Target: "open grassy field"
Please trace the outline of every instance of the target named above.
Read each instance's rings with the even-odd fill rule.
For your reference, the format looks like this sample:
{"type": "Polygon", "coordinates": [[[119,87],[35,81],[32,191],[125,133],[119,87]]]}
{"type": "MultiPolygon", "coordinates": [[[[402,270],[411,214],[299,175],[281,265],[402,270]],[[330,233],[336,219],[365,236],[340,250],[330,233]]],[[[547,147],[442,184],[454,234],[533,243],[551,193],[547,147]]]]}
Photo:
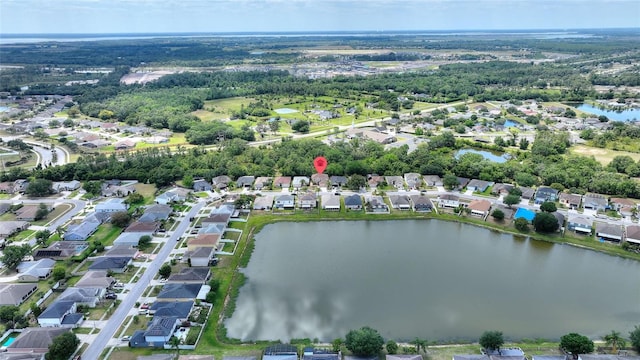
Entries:
{"type": "Polygon", "coordinates": [[[597,161],[606,166],[608,164],[612,161],[614,157],[619,156],[629,156],[636,161],[640,161],[640,153],[635,153],[623,151],[618,151],[609,149],[592,147],[584,145],[571,146],[570,151],[571,153],[586,156],[593,156],[597,161]]]}
{"type": "Polygon", "coordinates": [[[135,187],[137,193],[141,194],[144,198],[145,199],[144,204],[148,204],[152,203],[155,197],[155,193],[157,189],[155,185],[153,184],[149,184],[137,183],[134,185],[134,189],[135,187]]]}

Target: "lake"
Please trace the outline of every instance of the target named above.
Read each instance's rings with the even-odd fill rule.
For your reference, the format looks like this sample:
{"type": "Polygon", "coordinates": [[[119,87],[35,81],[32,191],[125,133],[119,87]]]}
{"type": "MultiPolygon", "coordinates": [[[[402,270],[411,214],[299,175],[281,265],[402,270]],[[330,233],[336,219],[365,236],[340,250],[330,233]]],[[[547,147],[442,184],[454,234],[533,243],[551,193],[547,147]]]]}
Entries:
{"type": "Polygon", "coordinates": [[[418,337],[433,340],[477,340],[484,330],[502,330],[507,338],[557,338],[569,332],[577,332],[595,338],[614,330],[626,334],[640,323],[640,263],[570,246],[537,241],[496,232],[466,224],[436,220],[407,220],[403,221],[344,221],[270,224],[257,234],[255,248],[245,273],[248,280],[240,290],[233,316],[225,321],[228,336],[245,340],[289,340],[293,338],[307,338],[328,341],[345,335],[348,330],[367,325],[377,328],[385,338],[408,340],[418,337]]]}
{"type": "Polygon", "coordinates": [[[461,149],[455,152],[455,158],[459,158],[462,154],[471,153],[482,155],[486,159],[498,163],[504,163],[509,159],[510,155],[508,154],[503,154],[491,152],[486,150],[466,149],[461,149]]]}
{"type": "Polygon", "coordinates": [[[592,114],[598,116],[603,115],[607,116],[610,120],[617,121],[631,121],[640,120],[640,109],[611,110],[609,109],[604,110],[589,104],[581,104],[574,106],[581,111],[592,114]]]}

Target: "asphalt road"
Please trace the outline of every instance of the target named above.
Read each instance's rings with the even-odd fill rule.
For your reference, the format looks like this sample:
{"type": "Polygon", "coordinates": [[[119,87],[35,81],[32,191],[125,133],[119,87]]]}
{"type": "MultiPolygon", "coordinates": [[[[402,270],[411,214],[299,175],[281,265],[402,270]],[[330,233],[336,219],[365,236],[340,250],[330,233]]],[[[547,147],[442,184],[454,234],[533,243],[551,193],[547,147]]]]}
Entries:
{"type": "Polygon", "coordinates": [[[56,147],[52,150],[48,147],[41,144],[30,142],[25,142],[33,145],[33,151],[38,153],[39,157],[38,163],[43,166],[59,165],[63,165],[67,163],[69,159],[67,155],[63,149],[59,147],[56,147]],[[53,155],[54,151],[57,157],[55,163],[53,160],[53,155]]]}
{"type": "Polygon", "coordinates": [[[174,231],[153,261],[121,303],[105,325],[98,334],[94,341],[87,348],[82,355],[82,359],[98,359],[103,350],[106,348],[109,341],[114,335],[116,331],[123,322],[131,309],[135,307],[135,303],[140,297],[149,284],[151,280],[165,261],[174,247],[179,237],[182,236],[190,224],[189,219],[195,216],[205,204],[205,202],[198,202],[188,213],[174,231]]]}

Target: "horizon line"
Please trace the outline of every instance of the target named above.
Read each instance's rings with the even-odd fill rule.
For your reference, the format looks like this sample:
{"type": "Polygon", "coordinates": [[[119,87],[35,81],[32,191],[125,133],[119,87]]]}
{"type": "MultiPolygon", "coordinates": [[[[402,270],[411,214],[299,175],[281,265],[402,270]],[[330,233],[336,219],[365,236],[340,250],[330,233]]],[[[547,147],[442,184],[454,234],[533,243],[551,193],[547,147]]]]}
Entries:
{"type": "Polygon", "coordinates": [[[157,32],[152,31],[148,32],[90,32],[86,33],[78,32],[46,33],[0,33],[0,38],[11,37],[38,36],[48,37],[55,36],[86,36],[91,35],[95,36],[122,35],[225,35],[246,35],[257,34],[261,35],[265,34],[269,35],[288,34],[321,34],[325,33],[338,34],[342,33],[349,34],[359,33],[376,34],[418,33],[419,32],[435,33],[456,32],[463,33],[486,32],[517,32],[538,31],[551,32],[558,31],[565,32],[576,31],[621,30],[635,30],[640,31],[640,26],[636,27],[611,27],[557,28],[525,28],[503,29],[414,29],[375,30],[373,29],[353,30],[291,30],[269,31],[179,31],[157,32]]]}

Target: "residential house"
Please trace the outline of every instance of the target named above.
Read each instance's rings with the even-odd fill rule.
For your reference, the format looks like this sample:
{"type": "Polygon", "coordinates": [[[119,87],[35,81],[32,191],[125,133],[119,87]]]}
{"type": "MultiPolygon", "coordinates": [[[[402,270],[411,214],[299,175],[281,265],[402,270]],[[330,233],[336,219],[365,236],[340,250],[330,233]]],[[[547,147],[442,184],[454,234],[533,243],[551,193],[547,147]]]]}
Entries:
{"type": "Polygon", "coordinates": [[[423,359],[422,355],[418,354],[401,354],[403,355],[397,354],[393,355],[389,354],[386,355],[386,360],[423,360],[423,359]]]}
{"type": "Polygon", "coordinates": [[[315,193],[311,192],[307,192],[298,196],[298,207],[302,209],[313,209],[317,207],[317,197],[315,193]]]}
{"type": "Polygon", "coordinates": [[[221,176],[214,177],[212,180],[212,184],[216,189],[223,190],[227,188],[228,186],[232,181],[232,180],[229,176],[223,175],[219,175],[221,176]]]}
{"type": "Polygon", "coordinates": [[[504,215],[504,218],[505,220],[512,219],[514,215],[516,210],[513,208],[508,207],[500,204],[495,204],[493,207],[493,209],[502,211],[504,215]]]}
{"type": "Polygon", "coordinates": [[[11,207],[11,205],[7,203],[0,203],[0,215],[5,214],[7,212],[8,212],[11,207]]]}
{"type": "Polygon", "coordinates": [[[578,360],[640,360],[640,356],[635,356],[631,355],[625,350],[624,352],[620,352],[617,354],[582,354],[578,355],[578,360]]]}
{"type": "Polygon", "coordinates": [[[265,188],[269,188],[271,184],[272,180],[270,177],[257,177],[254,183],[254,188],[257,190],[261,190],[265,188]]]}
{"type": "Polygon", "coordinates": [[[559,227],[559,231],[560,230],[564,229],[565,217],[562,213],[556,211],[551,213],[556,219],[558,223],[559,227]]]}
{"type": "MultiPolygon", "coordinates": [[[[19,209],[15,211],[16,219],[16,220],[23,221],[33,221],[36,219],[38,211],[39,211],[39,206],[33,205],[26,205],[28,206],[24,206],[19,209]]],[[[47,209],[50,210],[50,208],[47,209]]]]}
{"type": "Polygon", "coordinates": [[[392,208],[399,210],[410,210],[411,208],[411,204],[408,196],[404,195],[390,195],[389,198],[392,208]]]}
{"type": "Polygon", "coordinates": [[[25,302],[30,296],[38,290],[37,284],[18,284],[4,283],[0,285],[0,306],[4,306],[11,305],[18,306],[25,302]]]}
{"type": "Polygon", "coordinates": [[[86,217],[81,223],[77,224],[69,225],[63,236],[63,241],[85,241],[97,230],[101,223],[97,217],[86,217]]]}
{"type": "Polygon", "coordinates": [[[140,331],[136,331],[129,341],[129,345],[132,347],[144,347],[146,348],[151,347],[162,348],[169,340],[173,335],[181,323],[179,319],[175,317],[171,317],[155,316],[150,323],[146,330],[140,331]]]}
{"type": "Polygon", "coordinates": [[[223,213],[225,212],[217,213],[213,212],[211,213],[213,214],[208,217],[202,219],[201,222],[202,226],[204,227],[212,225],[221,225],[221,226],[226,228],[228,224],[231,217],[231,213],[223,213]]]}
{"type": "Polygon", "coordinates": [[[180,322],[187,321],[195,302],[192,300],[188,301],[159,301],[154,303],[149,307],[149,311],[150,315],[162,317],[173,317],[177,318],[180,322]]]}
{"type": "Polygon", "coordinates": [[[323,210],[332,211],[340,211],[341,206],[340,201],[340,196],[333,194],[323,194],[321,197],[321,202],[322,208],[323,210]]]}
{"type": "Polygon", "coordinates": [[[347,184],[347,178],[348,177],[335,175],[330,177],[329,181],[331,185],[334,189],[338,189],[346,186],[347,184]]]}
{"type": "Polygon", "coordinates": [[[418,212],[428,212],[432,211],[433,207],[433,205],[431,201],[427,196],[423,195],[411,195],[410,197],[413,211],[418,212]]]}
{"type": "Polygon", "coordinates": [[[287,176],[279,176],[281,177],[276,177],[273,182],[273,187],[276,188],[288,189],[290,187],[291,183],[291,177],[287,176]]]}
{"type": "Polygon", "coordinates": [[[544,186],[538,188],[535,194],[534,203],[539,205],[543,203],[544,202],[549,201],[553,202],[557,200],[558,195],[558,191],[552,188],[544,186]]]}
{"type": "Polygon", "coordinates": [[[14,184],[11,182],[1,182],[0,185],[0,193],[8,194],[12,194],[14,191],[14,184]]]}
{"type": "Polygon", "coordinates": [[[186,301],[196,299],[204,287],[208,288],[209,287],[201,284],[175,283],[166,283],[162,288],[160,292],[157,297],[157,299],[165,301],[186,301]]]}
{"type": "Polygon", "coordinates": [[[128,209],[128,204],[125,203],[123,199],[117,198],[113,198],[107,200],[103,202],[98,203],[95,207],[95,211],[99,213],[102,212],[110,213],[121,212],[126,212],[128,209]]]}
{"type": "Polygon", "coordinates": [[[34,251],[33,256],[34,260],[38,260],[48,258],[55,260],[64,260],[72,256],[80,255],[84,250],[88,248],[89,244],[84,241],[58,241],[53,243],[49,247],[42,249],[38,249],[34,251]]]}
{"type": "Polygon", "coordinates": [[[592,218],[573,213],[569,213],[568,216],[567,226],[568,230],[583,234],[590,235],[592,232],[593,222],[592,218]]]}
{"type": "Polygon", "coordinates": [[[204,191],[211,191],[212,189],[212,184],[207,181],[203,179],[198,179],[193,181],[193,185],[192,187],[194,191],[199,191],[197,192],[204,191]]]}
{"type": "Polygon", "coordinates": [[[615,242],[621,242],[623,239],[623,229],[621,225],[612,224],[601,222],[596,222],[596,236],[602,240],[610,241],[615,242]]]}
{"type": "Polygon", "coordinates": [[[114,149],[117,150],[125,150],[134,148],[136,145],[137,141],[136,141],[132,139],[124,139],[114,143],[114,149]]]}
{"type": "Polygon", "coordinates": [[[110,271],[114,273],[121,273],[125,272],[127,268],[132,262],[132,257],[99,257],[89,266],[88,270],[103,270],[110,271]]]}
{"type": "Polygon", "coordinates": [[[102,196],[107,197],[116,197],[120,198],[125,197],[135,192],[136,190],[133,184],[121,185],[121,181],[117,180],[112,180],[106,182],[102,184],[102,188],[101,192],[102,196]]]}
{"type": "Polygon", "coordinates": [[[276,344],[265,348],[262,360],[298,360],[297,347],[289,344],[276,344]]]}
{"type": "Polygon", "coordinates": [[[479,199],[473,199],[466,208],[470,209],[470,214],[473,216],[477,216],[482,218],[486,218],[486,217],[489,213],[489,211],[491,207],[491,202],[487,200],[482,199],[478,200],[479,199]]]}
{"type": "Polygon", "coordinates": [[[122,246],[127,247],[137,247],[139,243],[140,238],[144,236],[148,236],[153,237],[153,232],[123,232],[114,240],[113,245],[118,247],[122,246]]]}
{"type": "Polygon", "coordinates": [[[241,176],[236,182],[237,189],[238,188],[251,188],[255,180],[255,176],[241,176]]]}
{"type": "Polygon", "coordinates": [[[345,208],[352,211],[359,211],[363,209],[363,203],[362,198],[360,195],[356,194],[351,194],[353,195],[345,196],[344,198],[345,208]]]}
{"type": "Polygon", "coordinates": [[[373,130],[360,128],[349,128],[345,133],[349,139],[360,138],[370,140],[377,142],[381,144],[390,144],[397,141],[397,139],[394,135],[387,134],[373,130]]]}
{"type": "Polygon", "coordinates": [[[225,225],[217,224],[207,224],[201,228],[198,232],[198,234],[214,234],[221,235],[225,232],[226,228],[226,226],[225,225]]]}
{"type": "Polygon", "coordinates": [[[184,257],[188,259],[190,266],[195,267],[207,267],[212,265],[216,249],[217,248],[211,247],[198,247],[191,251],[187,251],[184,256],[184,257]]]}
{"type": "Polygon", "coordinates": [[[608,200],[604,195],[592,193],[588,193],[584,195],[582,200],[584,209],[587,209],[599,211],[605,211],[608,206],[608,200]]]}
{"type": "Polygon", "coordinates": [[[421,175],[417,173],[405,173],[404,176],[404,180],[407,185],[409,189],[414,190],[418,189],[421,187],[422,183],[421,175]]]}
{"type": "Polygon", "coordinates": [[[25,179],[18,179],[14,181],[13,185],[13,189],[14,193],[19,193],[21,194],[25,192],[29,184],[29,181],[25,179]]]}
{"type": "Polygon", "coordinates": [[[373,213],[389,213],[389,208],[387,204],[383,200],[382,196],[378,196],[374,195],[366,198],[365,206],[366,212],[373,213]]]}
{"type": "Polygon", "coordinates": [[[370,174],[368,175],[367,176],[367,182],[370,188],[374,189],[385,182],[385,177],[374,174],[370,174]]]}
{"type": "Polygon", "coordinates": [[[179,273],[172,273],[169,277],[167,281],[169,283],[192,283],[203,284],[207,282],[210,278],[211,272],[209,266],[203,267],[192,267],[182,268],[179,273]]]}
{"type": "Polygon", "coordinates": [[[308,186],[310,184],[310,180],[308,177],[304,176],[294,176],[292,181],[292,185],[295,190],[299,190],[300,188],[308,186]]]}
{"type": "Polygon", "coordinates": [[[191,190],[182,188],[174,188],[156,197],[155,200],[156,203],[161,204],[180,203],[185,201],[191,192],[191,190]]]}
{"type": "Polygon", "coordinates": [[[25,221],[0,221],[0,237],[8,237],[14,234],[27,229],[29,225],[29,223],[25,221]]]}
{"type": "Polygon", "coordinates": [[[311,182],[316,185],[320,187],[327,188],[330,183],[329,175],[322,173],[323,174],[317,173],[311,175],[311,182]]]}
{"type": "Polygon", "coordinates": [[[218,243],[220,238],[222,234],[200,234],[194,238],[188,238],[187,243],[187,247],[188,251],[195,251],[196,248],[203,247],[208,247],[212,248],[217,249],[218,243]]]}
{"type": "Polygon", "coordinates": [[[484,180],[472,179],[466,186],[467,190],[470,190],[474,192],[484,192],[491,186],[493,186],[494,182],[482,181],[484,180]]]}
{"type": "Polygon", "coordinates": [[[38,324],[42,327],[64,327],[73,328],[78,327],[80,323],[82,323],[84,314],[80,313],[77,313],[77,304],[73,301],[64,301],[56,300],[45,309],[37,318],[38,324]]]}
{"type": "Polygon", "coordinates": [[[49,351],[49,346],[53,343],[53,339],[71,330],[67,328],[37,327],[31,327],[23,330],[7,348],[6,351],[11,354],[39,354],[43,356],[49,351]]]}
{"type": "Polygon", "coordinates": [[[640,226],[638,225],[628,225],[626,229],[626,241],[635,244],[640,244],[640,226]]]}
{"type": "Polygon", "coordinates": [[[437,175],[424,175],[423,178],[424,181],[427,187],[434,187],[443,186],[443,181],[441,177],[437,175]]]}
{"type": "Polygon", "coordinates": [[[128,257],[135,258],[138,253],[138,249],[134,247],[129,246],[125,245],[114,245],[107,250],[103,256],[106,257],[128,257]]]}
{"type": "Polygon", "coordinates": [[[305,347],[303,351],[303,355],[301,360],[341,360],[340,353],[324,349],[317,349],[309,347],[305,347]]]}
{"type": "Polygon", "coordinates": [[[274,207],[278,209],[293,209],[295,206],[295,197],[291,195],[279,195],[275,197],[274,207]]]}
{"type": "Polygon", "coordinates": [[[103,288],[105,289],[110,287],[117,281],[113,277],[109,276],[107,270],[88,270],[74,286],[80,288],[82,287],[97,288],[103,288]]]}
{"type": "Polygon", "coordinates": [[[157,232],[161,225],[157,222],[144,222],[136,221],[129,225],[124,231],[125,232],[146,233],[151,233],[153,234],[157,232]]]}
{"type": "Polygon", "coordinates": [[[162,204],[156,204],[146,207],[143,214],[139,219],[140,222],[152,222],[163,221],[168,220],[173,211],[172,207],[170,205],[162,204]]]}
{"type": "Polygon", "coordinates": [[[266,210],[268,211],[272,209],[273,205],[274,197],[271,195],[264,195],[262,196],[257,196],[254,200],[253,206],[253,210],[266,210]]]}
{"type": "Polygon", "coordinates": [[[621,215],[625,217],[630,217],[637,213],[637,204],[633,200],[626,198],[610,198],[611,208],[616,211],[621,215]]]}
{"type": "Polygon", "coordinates": [[[24,261],[18,265],[17,269],[18,275],[18,281],[23,282],[37,282],[49,278],[55,265],[55,261],[51,259],[42,259],[35,261],[24,261]]]}
{"type": "Polygon", "coordinates": [[[81,185],[81,182],[76,180],[71,180],[73,181],[63,182],[54,182],[52,185],[53,190],[57,192],[68,191],[72,191],[80,189],[81,185]]]}
{"type": "Polygon", "coordinates": [[[558,199],[559,199],[559,203],[564,206],[571,209],[578,209],[580,206],[582,200],[582,196],[578,194],[576,194],[564,193],[564,192],[559,194],[558,199]]]}
{"type": "Polygon", "coordinates": [[[94,288],[88,287],[68,287],[55,301],[70,301],[75,302],[76,305],[83,305],[92,308],[96,307],[106,293],[106,289],[98,287],[94,288]]]}
{"type": "Polygon", "coordinates": [[[533,199],[534,195],[535,195],[535,191],[533,188],[523,187],[519,187],[519,188],[521,192],[521,198],[524,199],[529,200],[533,199]]]}
{"type": "Polygon", "coordinates": [[[514,185],[505,183],[496,183],[495,185],[494,183],[492,190],[491,189],[491,194],[498,196],[502,195],[504,196],[508,195],[510,191],[514,188],[514,185]]]}
{"type": "Polygon", "coordinates": [[[462,177],[457,177],[458,186],[454,189],[456,190],[460,190],[464,188],[469,184],[470,180],[470,179],[462,177]]]}
{"type": "Polygon", "coordinates": [[[452,194],[443,194],[438,197],[438,206],[441,208],[456,208],[460,205],[460,201],[459,196],[452,194]]]}
{"type": "Polygon", "coordinates": [[[404,179],[400,176],[385,176],[385,180],[387,184],[394,187],[399,190],[404,189],[404,179]]]}

